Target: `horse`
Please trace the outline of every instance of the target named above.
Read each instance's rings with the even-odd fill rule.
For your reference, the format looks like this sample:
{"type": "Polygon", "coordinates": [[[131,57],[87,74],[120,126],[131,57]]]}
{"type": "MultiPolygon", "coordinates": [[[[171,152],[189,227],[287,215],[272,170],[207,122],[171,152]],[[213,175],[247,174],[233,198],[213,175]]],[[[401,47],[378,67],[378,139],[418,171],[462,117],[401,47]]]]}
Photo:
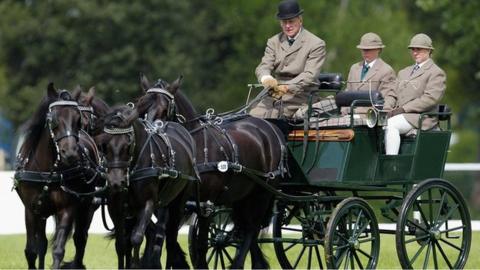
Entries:
{"type": "MultiPolygon", "coordinates": [[[[157,226],[163,227],[169,213],[167,228],[174,228],[175,242],[178,232],[179,223],[182,217],[189,183],[198,179],[194,166],[195,148],[194,142],[187,130],[177,123],[171,122],[158,122],[152,123],[138,118],[138,112],[127,106],[120,106],[112,109],[105,117],[103,121],[103,132],[95,138],[104,156],[109,186],[108,203],[109,211],[115,226],[116,248],[119,268],[140,266],[138,251],[153,213],[155,212],[159,220],[157,226]],[[156,211],[168,206],[168,212],[160,213],[156,211]],[[132,247],[135,251],[132,259],[131,253],[132,247]]],[[[168,252],[167,268],[189,268],[184,254],[179,245],[168,252]]],[[[149,268],[158,267],[160,263],[158,259],[158,265],[148,266],[149,268]]]]}
{"type": "MultiPolygon", "coordinates": [[[[137,109],[140,115],[144,115],[151,120],[157,119],[183,122],[194,138],[197,146],[197,166],[200,172],[201,183],[196,197],[201,202],[211,201],[219,205],[228,205],[232,207],[232,219],[240,236],[243,240],[233,260],[228,256],[232,268],[242,268],[247,254],[250,249],[253,268],[269,268],[268,263],[265,259],[256,241],[261,228],[269,224],[272,210],[274,197],[272,193],[266,191],[259,181],[268,181],[273,184],[280,180],[288,171],[286,163],[287,153],[284,136],[278,128],[265,120],[244,115],[232,115],[222,118],[216,118],[210,115],[206,117],[199,117],[189,100],[179,91],[182,80],[182,76],[170,84],[163,80],[159,80],[152,86],[145,75],[141,75],[141,87],[146,93],[137,102],[137,109]],[[222,163],[229,165],[223,172],[216,168],[222,163]]],[[[194,251],[197,259],[193,263],[195,268],[208,268],[206,257],[207,250],[208,218],[200,212],[197,219],[199,228],[198,239],[199,244],[194,251]]]]}
{"type": "Polygon", "coordinates": [[[38,257],[38,267],[43,270],[48,241],[45,234],[46,220],[49,216],[54,215],[56,223],[55,233],[53,237],[53,268],[60,268],[65,252],[65,244],[74,223],[75,227],[73,238],[76,250],[74,260],[62,266],[68,268],[86,268],[83,264],[84,253],[88,235],[88,231],[95,209],[92,203],[92,196],[95,192],[95,186],[100,178],[97,170],[99,161],[97,149],[93,140],[88,134],[81,129],[81,114],[77,104],[66,90],[58,92],[51,82],[47,88],[47,94],[42,100],[33,117],[26,128],[26,138],[20,149],[17,159],[15,178],[15,188],[25,208],[25,219],[27,234],[25,254],[29,269],[35,269],[38,257]]]}

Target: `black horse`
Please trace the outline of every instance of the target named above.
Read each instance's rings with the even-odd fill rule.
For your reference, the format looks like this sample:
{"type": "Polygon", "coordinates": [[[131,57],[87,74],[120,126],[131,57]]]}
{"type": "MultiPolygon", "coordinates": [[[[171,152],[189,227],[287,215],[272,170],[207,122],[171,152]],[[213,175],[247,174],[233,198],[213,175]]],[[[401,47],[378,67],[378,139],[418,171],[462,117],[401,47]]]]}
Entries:
{"type": "MultiPolygon", "coordinates": [[[[156,231],[163,231],[168,220],[167,228],[175,228],[169,234],[174,234],[175,244],[186,199],[186,190],[191,182],[199,180],[194,167],[195,147],[194,142],[187,130],[176,122],[157,122],[153,123],[139,119],[136,111],[126,105],[112,109],[105,117],[103,121],[103,133],[95,137],[97,142],[104,155],[109,185],[109,194],[107,199],[110,214],[115,225],[116,247],[119,262],[118,268],[140,267],[138,251],[153,213],[158,217],[157,226],[161,227],[156,231]],[[135,252],[132,259],[131,251],[133,247],[135,252]],[[169,212],[158,212],[162,209],[169,212]]],[[[188,268],[184,253],[178,244],[168,250],[167,267],[188,268]]],[[[158,267],[160,263],[158,259],[157,265],[148,265],[149,268],[158,267]]],[[[157,235],[159,241],[163,240],[164,235],[157,235]]],[[[158,247],[155,252],[160,253],[162,244],[158,247]]],[[[160,254],[149,257],[160,258],[160,254]]]]}
{"type": "MultiPolygon", "coordinates": [[[[245,115],[216,118],[212,116],[200,117],[186,97],[179,90],[181,83],[180,77],[170,85],[161,79],[153,87],[142,74],[141,86],[147,92],[137,103],[137,109],[141,115],[146,115],[150,119],[176,120],[182,122],[189,129],[197,144],[197,166],[200,172],[201,182],[197,199],[202,202],[209,200],[218,205],[232,206],[232,217],[236,230],[243,241],[234,259],[227,257],[230,261],[232,268],[242,268],[249,250],[251,254],[253,268],[268,268],[268,264],[263,255],[256,241],[261,227],[269,225],[274,196],[263,188],[260,182],[268,181],[273,184],[286,173],[286,152],[284,136],[279,129],[267,121],[245,115]],[[217,169],[220,161],[229,166],[223,172],[217,169]]],[[[209,222],[206,216],[199,214],[198,224],[199,228],[198,237],[198,244],[193,252],[197,260],[193,262],[195,268],[208,268],[206,259],[208,227],[209,222]]]]}
{"type": "Polygon", "coordinates": [[[64,257],[65,245],[74,223],[76,228],[73,237],[76,250],[74,260],[63,266],[69,268],[84,268],[83,259],[89,228],[95,208],[92,203],[92,196],[95,192],[95,186],[99,180],[98,173],[98,152],[93,140],[87,133],[81,130],[81,115],[78,105],[67,91],[58,92],[50,82],[47,91],[47,95],[41,102],[33,118],[31,118],[26,130],[26,138],[19,152],[15,177],[15,188],[25,207],[25,217],[27,236],[25,255],[30,269],[36,268],[36,261],[38,257],[38,267],[43,269],[48,240],[45,233],[46,219],[50,216],[54,215],[56,223],[55,233],[53,239],[53,268],[58,269],[64,257]]]}

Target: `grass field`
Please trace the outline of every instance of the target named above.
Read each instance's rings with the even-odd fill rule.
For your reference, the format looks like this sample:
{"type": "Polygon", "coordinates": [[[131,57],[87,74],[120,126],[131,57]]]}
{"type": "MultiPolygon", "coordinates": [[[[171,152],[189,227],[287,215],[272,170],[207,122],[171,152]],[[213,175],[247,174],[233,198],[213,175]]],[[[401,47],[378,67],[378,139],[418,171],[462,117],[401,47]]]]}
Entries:
{"type": "MultiPolygon", "coordinates": [[[[114,246],[114,241],[105,239],[103,235],[96,235],[94,234],[89,237],[85,259],[85,263],[88,269],[111,268],[116,268],[117,264],[114,246]]],[[[25,241],[25,235],[0,235],[0,269],[26,269],[27,265],[23,253],[25,241]]],[[[382,235],[380,256],[378,268],[385,269],[400,269],[396,253],[394,236],[390,235],[382,235]]],[[[475,269],[480,268],[480,232],[474,232],[472,241],[472,245],[468,261],[466,267],[468,269],[475,269]]],[[[276,259],[272,244],[265,244],[261,247],[268,258],[272,268],[280,268],[276,259]]],[[[70,259],[73,255],[73,248],[72,241],[68,241],[66,260],[70,259]]],[[[187,237],[183,234],[180,239],[182,247],[187,251],[187,237]]],[[[47,253],[46,264],[47,267],[51,265],[51,252],[47,253]]],[[[245,268],[249,268],[249,259],[245,268]]]]}

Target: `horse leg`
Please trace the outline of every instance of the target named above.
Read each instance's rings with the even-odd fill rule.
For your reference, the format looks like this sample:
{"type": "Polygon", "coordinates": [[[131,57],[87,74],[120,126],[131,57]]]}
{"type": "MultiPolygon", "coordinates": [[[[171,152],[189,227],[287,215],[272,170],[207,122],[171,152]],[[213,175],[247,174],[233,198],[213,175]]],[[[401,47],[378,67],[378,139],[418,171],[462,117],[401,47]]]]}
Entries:
{"type": "MultiPolygon", "coordinates": [[[[166,241],[167,255],[166,268],[181,269],[189,269],[190,267],[186,259],[185,253],[180,246],[178,242],[178,232],[184,213],[184,205],[185,205],[183,200],[176,200],[171,203],[172,207],[169,208],[169,217],[167,222],[166,231],[166,241]]],[[[180,198],[184,196],[179,196],[180,198]]]]}
{"type": "Polygon", "coordinates": [[[71,269],[86,269],[85,265],[83,264],[83,260],[88,237],[88,230],[90,226],[91,222],[93,218],[94,212],[96,210],[90,202],[82,204],[76,216],[75,221],[75,230],[73,236],[74,244],[76,250],[74,260],[63,265],[62,268],[71,269]],[[84,209],[89,209],[86,211],[82,210],[84,209]]]}
{"type": "MultiPolygon", "coordinates": [[[[149,223],[153,213],[154,209],[154,203],[151,199],[145,202],[144,210],[143,208],[138,215],[138,221],[132,232],[130,239],[132,246],[136,249],[140,247],[142,243],[145,233],[147,226],[149,223]]],[[[138,252],[136,252],[132,262],[135,267],[140,267],[140,259],[138,256],[138,252]]]]}
{"type": "Polygon", "coordinates": [[[28,269],[37,269],[35,264],[38,253],[37,228],[36,224],[38,219],[35,218],[35,216],[29,209],[25,208],[25,213],[26,235],[27,237],[26,242],[26,246],[24,252],[28,265],[28,269]]]}
{"type": "Polygon", "coordinates": [[[149,228],[149,232],[145,235],[147,235],[147,244],[145,248],[144,256],[143,260],[146,264],[142,265],[145,268],[157,269],[161,269],[161,259],[163,243],[165,238],[166,223],[168,219],[169,213],[167,208],[162,207],[155,210],[155,215],[157,218],[156,224],[150,221],[149,228]],[[148,242],[151,242],[149,247],[148,242]]]}
{"type": "Polygon", "coordinates": [[[270,268],[270,266],[265,257],[259,246],[258,242],[258,238],[259,232],[258,232],[254,235],[256,235],[252,241],[252,242],[250,246],[250,253],[251,259],[252,269],[266,269],[270,268]]]}
{"type": "Polygon", "coordinates": [[[72,208],[68,208],[61,211],[58,215],[58,219],[59,223],[56,225],[56,229],[54,238],[53,249],[53,263],[52,268],[59,269],[65,254],[65,245],[68,238],[69,233],[70,233],[73,221],[74,211],[72,208]]]}
{"type": "Polygon", "coordinates": [[[151,265],[153,264],[153,260],[152,256],[153,252],[155,239],[156,229],[156,224],[152,221],[150,221],[146,228],[145,237],[146,243],[145,241],[145,246],[143,255],[141,259],[141,264],[142,268],[146,268],[150,269],[155,268],[151,265]]]}
{"type": "MultiPolygon", "coordinates": [[[[245,260],[249,250],[254,237],[255,232],[249,231],[243,231],[243,240],[240,246],[237,251],[236,255],[233,261],[231,268],[234,269],[243,269],[244,267],[245,260]]],[[[239,231],[242,232],[242,230],[239,231]]]]}
{"type": "Polygon", "coordinates": [[[197,217],[198,232],[197,236],[197,243],[195,252],[197,257],[196,261],[192,262],[195,269],[208,269],[207,259],[208,243],[208,233],[210,222],[210,218],[199,215],[197,217]]]}
{"type": "Polygon", "coordinates": [[[39,265],[39,269],[44,269],[45,267],[45,258],[47,251],[48,245],[48,241],[45,230],[46,230],[46,219],[40,218],[38,218],[36,226],[36,239],[38,250],[39,265]]]}

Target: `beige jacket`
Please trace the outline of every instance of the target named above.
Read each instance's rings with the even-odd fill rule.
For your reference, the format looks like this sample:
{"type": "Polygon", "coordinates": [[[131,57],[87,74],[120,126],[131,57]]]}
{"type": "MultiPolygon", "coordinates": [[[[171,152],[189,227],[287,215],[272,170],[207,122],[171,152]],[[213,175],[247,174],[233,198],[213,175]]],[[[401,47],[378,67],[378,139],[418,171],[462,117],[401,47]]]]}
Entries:
{"type": "MultiPolygon", "coordinates": [[[[411,75],[414,65],[406,67],[399,72],[396,91],[397,97],[397,106],[403,108],[406,112],[404,115],[408,122],[416,128],[419,128],[418,124],[420,113],[434,110],[444,95],[446,88],[446,75],[444,71],[436,65],[432,59],[429,59],[424,65],[413,74],[411,75]]],[[[423,121],[422,129],[429,129],[434,127],[437,123],[437,119],[430,117],[423,121]]]]}
{"type": "Polygon", "coordinates": [[[350,69],[347,82],[346,90],[379,90],[384,99],[384,109],[389,110],[395,107],[396,101],[395,87],[396,76],[394,71],[391,66],[386,63],[381,59],[377,58],[373,66],[368,71],[363,81],[360,80],[364,61],[353,64],[350,69]]]}
{"type": "Polygon", "coordinates": [[[255,72],[259,82],[264,75],[271,75],[279,81],[279,84],[287,84],[289,89],[289,94],[295,95],[301,93],[308,86],[317,79],[325,59],[326,50],[324,41],[303,28],[294,43],[290,47],[286,35],[280,33],[268,39],[264,55],[260,63],[257,67],[255,72]]]}

